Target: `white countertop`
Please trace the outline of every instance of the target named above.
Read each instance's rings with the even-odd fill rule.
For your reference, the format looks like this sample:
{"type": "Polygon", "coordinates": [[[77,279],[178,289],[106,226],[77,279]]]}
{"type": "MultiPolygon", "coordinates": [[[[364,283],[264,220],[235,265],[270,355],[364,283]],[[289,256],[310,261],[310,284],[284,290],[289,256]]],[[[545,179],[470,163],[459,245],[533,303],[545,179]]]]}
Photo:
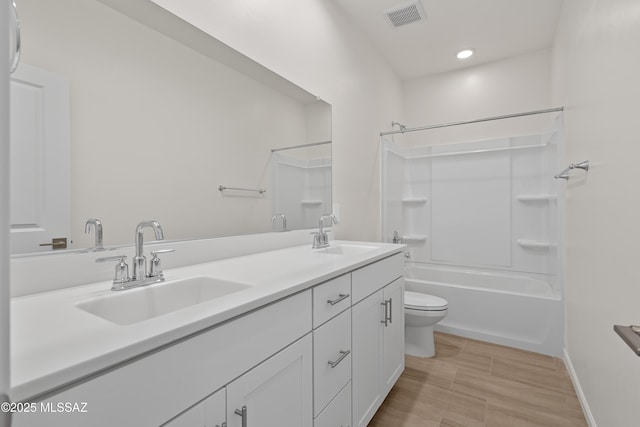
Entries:
{"type": "Polygon", "coordinates": [[[401,251],[403,246],[383,243],[332,241],[330,246],[343,245],[375,246],[377,248],[356,254],[339,255],[320,253],[311,249],[310,244],[167,270],[165,274],[166,281],[201,275],[251,284],[250,288],[167,314],[129,325],[118,325],[79,309],[76,304],[91,298],[112,294],[110,281],[100,282],[11,299],[11,380],[13,401],[24,401],[104,370],[130,359],[211,327],[365,265],[401,251]]]}

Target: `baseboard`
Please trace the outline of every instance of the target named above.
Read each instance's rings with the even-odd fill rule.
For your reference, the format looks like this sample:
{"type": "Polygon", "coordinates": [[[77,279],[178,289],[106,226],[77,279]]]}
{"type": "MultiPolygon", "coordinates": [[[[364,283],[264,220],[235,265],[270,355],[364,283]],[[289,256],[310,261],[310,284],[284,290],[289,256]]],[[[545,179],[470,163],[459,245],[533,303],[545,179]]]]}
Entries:
{"type": "Polygon", "coordinates": [[[594,418],[587,401],[582,389],[578,378],[566,348],[563,349],[564,358],[564,362],[574,387],[581,406],[587,422],[590,427],[597,427],[597,425],[594,418]]]}

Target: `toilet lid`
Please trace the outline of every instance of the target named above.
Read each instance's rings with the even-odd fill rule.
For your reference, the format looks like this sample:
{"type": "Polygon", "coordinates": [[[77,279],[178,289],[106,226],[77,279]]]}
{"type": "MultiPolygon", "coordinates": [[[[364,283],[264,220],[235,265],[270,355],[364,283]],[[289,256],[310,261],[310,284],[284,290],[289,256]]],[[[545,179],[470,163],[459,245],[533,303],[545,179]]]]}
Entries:
{"type": "Polygon", "coordinates": [[[426,311],[431,310],[444,310],[448,308],[448,302],[444,299],[439,297],[426,294],[408,291],[405,291],[405,307],[416,310],[422,310],[426,311]]]}

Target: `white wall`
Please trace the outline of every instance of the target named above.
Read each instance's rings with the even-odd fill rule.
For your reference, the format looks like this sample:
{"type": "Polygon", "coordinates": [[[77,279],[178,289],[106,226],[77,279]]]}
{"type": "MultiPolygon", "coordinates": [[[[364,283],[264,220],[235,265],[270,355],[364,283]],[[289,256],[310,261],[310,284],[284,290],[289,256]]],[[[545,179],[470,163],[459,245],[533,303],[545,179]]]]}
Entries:
{"type": "MultiPolygon", "coordinates": [[[[550,71],[551,55],[550,50],[542,50],[486,64],[450,72],[405,81],[403,86],[404,116],[404,124],[411,128],[436,124],[455,122],[542,109],[553,107],[551,99],[551,75],[550,71]]],[[[518,135],[535,132],[549,126],[554,115],[550,115],[504,120],[410,133],[395,137],[398,142],[414,145],[484,139],[518,135]]]]}
{"type": "Polygon", "coordinates": [[[601,427],[625,427],[637,424],[640,398],[640,360],[613,331],[613,324],[640,324],[640,271],[638,267],[640,231],[640,197],[637,161],[640,156],[640,139],[638,135],[640,57],[638,53],[640,38],[640,3],[636,0],[565,0],[556,38],[554,57],[554,85],[556,102],[565,105],[566,143],[566,158],[571,163],[589,159],[591,167],[586,179],[576,179],[566,184],[565,248],[566,267],[566,349],[593,417],[591,421],[601,427]]]}
{"type": "Polygon", "coordinates": [[[333,202],[340,204],[341,224],[334,229],[340,239],[377,240],[380,234],[379,215],[379,132],[387,127],[392,118],[401,116],[401,82],[364,38],[330,1],[316,0],[285,0],[269,2],[255,0],[214,2],[200,0],[187,3],[179,0],[153,0],[158,4],[189,20],[216,38],[332,104],[333,126],[333,202]]]}

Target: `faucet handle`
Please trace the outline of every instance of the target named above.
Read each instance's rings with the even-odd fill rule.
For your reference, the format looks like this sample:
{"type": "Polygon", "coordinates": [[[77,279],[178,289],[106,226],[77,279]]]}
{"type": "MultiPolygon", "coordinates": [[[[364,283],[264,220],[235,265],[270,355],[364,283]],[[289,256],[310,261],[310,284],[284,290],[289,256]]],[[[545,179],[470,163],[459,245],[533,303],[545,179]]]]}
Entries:
{"type": "Polygon", "coordinates": [[[162,277],[163,273],[161,265],[161,261],[157,254],[174,252],[176,249],[158,249],[160,250],[151,251],[152,258],[150,262],[151,263],[148,277],[162,277]]]}
{"type": "Polygon", "coordinates": [[[100,263],[112,261],[117,261],[118,263],[115,268],[115,273],[113,281],[114,287],[117,285],[129,282],[130,280],[128,266],[124,261],[127,257],[126,255],[117,255],[114,256],[98,258],[94,261],[97,263],[100,263]]]}

